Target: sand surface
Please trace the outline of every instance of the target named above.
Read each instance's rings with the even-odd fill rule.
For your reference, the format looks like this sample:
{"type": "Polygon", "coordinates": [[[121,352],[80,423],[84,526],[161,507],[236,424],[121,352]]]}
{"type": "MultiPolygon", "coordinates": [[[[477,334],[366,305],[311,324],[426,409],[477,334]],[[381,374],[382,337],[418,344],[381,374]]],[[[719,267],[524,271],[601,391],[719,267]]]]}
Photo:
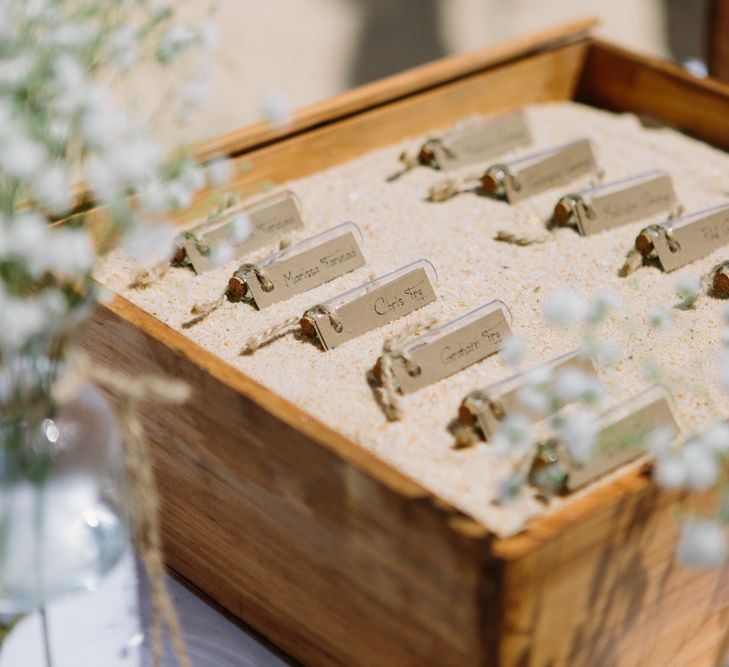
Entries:
{"type": "MultiPolygon", "coordinates": [[[[404,398],[405,419],[399,423],[387,423],[365,378],[385,341],[414,319],[434,316],[444,323],[494,299],[506,301],[513,315],[513,331],[529,344],[524,368],[569,351],[579,343],[580,332],[555,330],[541,315],[542,302],[558,287],[570,284],[587,300],[608,289],[620,296],[620,308],[601,328],[599,335],[620,345],[622,360],[600,372],[614,403],[627,398],[649,385],[642,369],[650,359],[670,378],[678,417],[687,434],[702,428],[717,416],[729,417],[729,406],[718,385],[718,359],[724,302],[704,297],[693,311],[674,310],[676,282],[684,275],[703,275],[729,254],[729,248],[668,275],[655,268],[643,268],[625,280],[616,273],[637,233],[650,219],[584,239],[571,229],[557,230],[552,241],[524,248],[493,241],[495,231],[545,220],[565,187],[545,193],[516,206],[468,193],[441,204],[423,200],[430,186],[443,180],[444,174],[421,167],[390,184],[384,178],[396,170],[399,151],[416,148],[423,138],[414,137],[329,170],[284,184],[299,196],[306,228],[296,235],[297,240],[351,219],[362,229],[367,266],[330,283],[259,312],[245,304],[228,303],[195,328],[181,330],[193,303],[217,298],[238,261],[199,276],[186,269],[172,269],[159,284],[141,292],[126,288],[137,265],[117,252],[108,258],[97,273],[102,283],[381,458],[504,536],[518,531],[529,517],[549,510],[529,496],[503,508],[493,504],[496,485],[509,469],[483,444],[467,450],[455,450],[448,427],[464,394],[515,372],[497,354],[452,377],[404,398]],[[326,353],[289,335],[245,358],[238,353],[248,337],[319,302],[421,257],[429,258],[438,270],[437,301],[415,314],[326,353]],[[659,332],[648,327],[648,312],[655,306],[671,310],[673,325],[659,332]]],[[[592,140],[607,181],[659,167],[671,173],[680,202],[689,212],[726,201],[729,184],[729,155],[668,129],[644,129],[632,115],[616,115],[571,103],[551,103],[525,108],[537,149],[586,136],[592,140]]],[[[255,262],[274,251],[269,247],[245,259],[255,262]]],[[[477,173],[480,168],[466,167],[461,175],[477,173]]],[[[585,178],[569,190],[589,184],[585,178]]]]}

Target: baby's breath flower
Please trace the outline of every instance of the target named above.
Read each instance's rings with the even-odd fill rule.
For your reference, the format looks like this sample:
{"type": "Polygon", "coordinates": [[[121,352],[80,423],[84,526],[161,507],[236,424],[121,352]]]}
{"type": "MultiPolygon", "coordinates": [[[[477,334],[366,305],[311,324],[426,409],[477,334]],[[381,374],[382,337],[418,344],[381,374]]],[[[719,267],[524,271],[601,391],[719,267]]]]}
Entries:
{"type": "Polygon", "coordinates": [[[715,568],[720,567],[726,562],[729,555],[729,545],[724,528],[716,521],[701,519],[694,519],[687,522],[682,529],[679,541],[678,550],[679,557],[686,566],[697,568],[715,568]]]}
{"type": "Polygon", "coordinates": [[[153,264],[159,261],[168,260],[171,255],[176,239],[181,230],[171,224],[167,223],[143,224],[134,225],[125,238],[122,246],[126,254],[135,259],[145,261],[153,264]]]}
{"type": "Polygon", "coordinates": [[[690,490],[701,491],[709,489],[716,483],[719,473],[719,465],[714,453],[700,438],[684,444],[681,453],[686,469],[686,487],[690,490]]]}
{"type": "Polygon", "coordinates": [[[604,392],[602,385],[593,377],[576,368],[566,368],[556,374],[553,386],[553,393],[558,402],[564,404],[576,401],[583,401],[587,404],[594,405],[600,401],[604,392]]]}
{"type": "Polygon", "coordinates": [[[24,53],[14,57],[5,59],[0,59],[0,90],[4,88],[12,89],[17,88],[25,84],[30,73],[34,63],[33,58],[30,53],[24,53]]]}
{"type": "Polygon", "coordinates": [[[653,308],[648,314],[649,325],[656,330],[662,330],[668,328],[671,323],[671,318],[669,314],[665,309],[659,308],[653,308]]]}
{"type": "Polygon", "coordinates": [[[196,33],[191,27],[178,25],[173,26],[166,30],[161,39],[156,54],[157,59],[164,64],[169,64],[173,62],[194,45],[198,37],[196,33]]]}
{"type": "Polygon", "coordinates": [[[681,277],[676,286],[676,293],[681,302],[676,306],[680,309],[688,309],[693,308],[701,292],[701,283],[698,277],[693,275],[689,275],[681,277]]]}
{"type": "Polygon", "coordinates": [[[564,416],[559,420],[558,434],[559,440],[563,443],[572,459],[579,465],[585,465],[594,455],[598,428],[597,419],[593,413],[585,411],[580,411],[564,416]]]}
{"type": "Polygon", "coordinates": [[[533,447],[535,440],[532,431],[531,421],[524,415],[516,413],[510,413],[503,420],[498,431],[492,440],[492,449],[499,457],[514,457],[518,458],[523,456],[533,447]]]}
{"type": "Polygon", "coordinates": [[[130,70],[135,66],[138,60],[138,45],[137,34],[130,26],[122,25],[111,33],[108,41],[111,62],[123,70],[130,70]]]}
{"type": "Polygon", "coordinates": [[[218,158],[208,163],[207,168],[208,178],[209,182],[212,187],[220,187],[229,183],[233,178],[235,174],[235,165],[234,161],[226,158],[218,158]]]}
{"type": "Polygon", "coordinates": [[[547,319],[554,324],[561,327],[565,327],[582,319],[586,312],[587,306],[583,300],[571,288],[563,287],[558,290],[551,295],[544,304],[543,310],[547,319]]]}
{"type": "Polygon", "coordinates": [[[292,116],[291,104],[288,96],[283,90],[276,88],[272,88],[267,91],[264,97],[263,109],[265,118],[272,124],[277,127],[284,127],[291,122],[292,116]]]}
{"type": "Polygon", "coordinates": [[[671,453],[671,448],[675,440],[674,429],[664,425],[656,428],[649,433],[644,442],[646,450],[651,453],[652,457],[659,458],[665,456],[671,453]]]}
{"type": "Polygon", "coordinates": [[[63,164],[50,164],[39,171],[32,179],[31,183],[34,199],[51,213],[55,215],[60,215],[68,211],[71,207],[72,184],[70,175],[63,164]]]}
{"type": "Polygon", "coordinates": [[[249,238],[253,230],[252,223],[249,215],[242,213],[237,213],[232,216],[229,222],[231,233],[230,238],[235,243],[240,243],[249,238]]]}
{"type": "Polygon", "coordinates": [[[706,445],[716,453],[723,456],[729,453],[729,425],[725,422],[716,422],[703,434],[702,439],[706,445]]]}
{"type": "Polygon", "coordinates": [[[506,338],[500,351],[501,357],[508,363],[512,365],[516,365],[520,363],[526,349],[526,345],[522,338],[512,335],[511,335],[506,338]]]}
{"type": "Polygon", "coordinates": [[[593,325],[597,325],[606,319],[619,305],[619,298],[617,294],[611,291],[605,291],[598,295],[597,297],[589,306],[586,317],[586,323],[593,325]]]}
{"type": "Polygon", "coordinates": [[[656,461],[653,476],[657,484],[662,487],[668,489],[679,489],[685,487],[687,480],[687,471],[684,459],[680,454],[667,453],[660,456],[656,461]]]}
{"type": "Polygon", "coordinates": [[[64,276],[73,277],[87,273],[91,270],[94,259],[94,249],[88,232],[84,229],[75,229],[62,227],[49,234],[49,246],[47,250],[49,257],[48,264],[51,269],[64,276]]]}
{"type": "Polygon", "coordinates": [[[553,401],[546,386],[538,386],[527,384],[519,389],[517,397],[519,402],[524,409],[531,414],[539,416],[548,414],[552,406],[553,401]]]}
{"type": "Polygon", "coordinates": [[[210,261],[215,268],[223,265],[232,260],[235,256],[235,251],[233,247],[229,242],[221,241],[212,245],[210,255],[210,261]]]}
{"type": "Polygon", "coordinates": [[[188,122],[194,113],[207,104],[210,95],[207,81],[203,79],[189,79],[178,84],[175,89],[175,93],[177,108],[176,112],[178,119],[184,122],[188,122]]]}
{"type": "Polygon", "coordinates": [[[21,134],[16,134],[5,139],[0,153],[0,170],[18,179],[27,179],[37,174],[47,158],[46,152],[43,146],[37,142],[21,134]]]}
{"type": "Polygon", "coordinates": [[[201,46],[206,50],[213,51],[218,49],[220,42],[220,33],[217,25],[212,22],[208,21],[201,26],[199,30],[199,39],[201,46]]]}
{"type": "Polygon", "coordinates": [[[497,499],[500,504],[506,504],[517,498],[521,492],[525,484],[525,479],[523,475],[517,472],[513,472],[503,479],[499,481],[497,499]]]}

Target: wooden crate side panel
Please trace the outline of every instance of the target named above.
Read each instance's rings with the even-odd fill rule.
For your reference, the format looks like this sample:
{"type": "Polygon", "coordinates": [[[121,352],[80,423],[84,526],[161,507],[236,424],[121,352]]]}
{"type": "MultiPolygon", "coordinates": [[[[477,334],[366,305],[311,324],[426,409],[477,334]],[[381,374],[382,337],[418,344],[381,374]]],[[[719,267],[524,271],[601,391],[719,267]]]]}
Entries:
{"type": "Polygon", "coordinates": [[[638,55],[611,44],[596,40],[592,44],[587,54],[585,66],[576,97],[579,101],[617,111],[628,111],[652,117],[680,130],[722,148],[729,148],[729,114],[727,110],[729,99],[729,86],[713,81],[696,78],[677,66],[662,60],[638,55]]]}
{"type": "Polygon", "coordinates": [[[147,406],[142,417],[153,446],[160,485],[167,558],[169,565],[291,654],[311,665],[489,665],[496,645],[498,573],[487,566],[488,540],[474,523],[424,493],[402,495],[372,477],[364,467],[353,465],[308,435],[275,416],[248,397],[218,379],[173,346],[162,343],[110,310],[99,306],[86,333],[87,348],[98,363],[125,371],[163,373],[187,380],[194,389],[193,400],[185,407],[147,406]],[[463,522],[470,530],[453,529],[463,522]]]}
{"type": "MultiPolygon", "coordinates": [[[[421,135],[435,129],[446,127],[471,114],[491,114],[537,102],[571,99],[575,92],[587,48],[587,41],[582,41],[480,73],[332,123],[286,140],[245,154],[239,159],[246,169],[222,190],[248,196],[260,192],[263,184],[276,184],[326,169],[405,138],[421,135]]],[[[181,222],[190,223],[209,212],[211,191],[206,191],[197,198],[196,202],[181,218],[181,222]]],[[[397,171],[398,165],[393,163],[392,172],[397,171]]]]}
{"type": "Polygon", "coordinates": [[[371,108],[391,103],[404,97],[466,77],[545,50],[555,49],[563,45],[585,39],[589,32],[598,22],[594,17],[587,17],[549,28],[542,31],[479,50],[448,56],[342,93],[333,98],[316,103],[297,111],[288,125],[284,127],[276,127],[268,123],[261,123],[231,132],[221,137],[199,143],[195,148],[195,153],[201,161],[224,155],[233,156],[275,142],[279,142],[292,136],[338,119],[360,113],[371,108]]]}
{"type": "Polygon", "coordinates": [[[692,499],[687,505],[677,495],[664,493],[634,478],[614,499],[542,543],[532,542],[534,548],[507,563],[504,576],[503,665],[526,667],[698,667],[711,664],[726,626],[726,612],[729,607],[729,570],[692,571],[682,566],[674,559],[680,515],[713,506],[711,498],[692,499]]]}

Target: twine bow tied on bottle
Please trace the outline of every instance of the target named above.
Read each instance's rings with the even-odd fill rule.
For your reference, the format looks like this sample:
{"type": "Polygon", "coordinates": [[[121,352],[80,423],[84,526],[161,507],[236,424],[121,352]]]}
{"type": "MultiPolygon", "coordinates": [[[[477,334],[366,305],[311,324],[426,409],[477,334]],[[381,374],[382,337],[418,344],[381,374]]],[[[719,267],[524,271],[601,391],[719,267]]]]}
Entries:
{"type": "Polygon", "coordinates": [[[403,363],[407,372],[413,374],[421,371],[405,351],[405,344],[415,337],[433,328],[437,323],[435,317],[422,322],[417,322],[409,325],[399,334],[386,340],[383,345],[382,353],[375,367],[375,375],[381,384],[380,391],[380,402],[384,413],[388,421],[399,421],[403,415],[398,393],[398,388],[394,373],[393,365],[399,360],[403,363]]]}

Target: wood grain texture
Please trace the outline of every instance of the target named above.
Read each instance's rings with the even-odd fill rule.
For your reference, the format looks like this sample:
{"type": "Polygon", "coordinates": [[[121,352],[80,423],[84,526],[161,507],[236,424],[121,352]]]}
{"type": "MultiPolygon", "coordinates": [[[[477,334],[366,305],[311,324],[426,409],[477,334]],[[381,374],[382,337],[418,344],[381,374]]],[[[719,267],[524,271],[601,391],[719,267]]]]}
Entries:
{"type": "Polygon", "coordinates": [[[707,61],[710,76],[725,83],[729,83],[729,0],[709,0],[706,23],[707,61]]]}
{"type": "Polygon", "coordinates": [[[401,99],[406,96],[439,86],[540,52],[586,38],[590,31],[598,23],[595,17],[588,17],[559,25],[534,34],[513,39],[501,44],[470,52],[445,57],[345,92],[331,99],[319,102],[297,111],[289,124],[283,128],[276,128],[267,123],[260,123],[232,132],[210,141],[202,142],[195,147],[195,152],[202,161],[223,155],[234,156],[271,143],[282,140],[324,124],[401,99]]]}
{"type": "MultiPolygon", "coordinates": [[[[245,170],[222,190],[236,192],[245,197],[259,193],[266,187],[337,165],[383,146],[447,126],[473,113],[491,114],[538,102],[571,99],[579,80],[587,46],[585,40],[530,57],[512,62],[439,87],[410,95],[388,105],[364,110],[356,115],[336,120],[298,136],[246,153],[238,161],[245,164],[245,170]]],[[[178,222],[188,224],[209,212],[212,191],[202,192],[178,222]]]]}
{"type": "Polygon", "coordinates": [[[151,404],[141,417],[153,444],[163,503],[162,514],[169,565],[300,660],[323,665],[443,665],[485,664],[494,653],[498,597],[492,589],[500,579],[492,572],[499,565],[488,561],[488,535],[480,526],[292,406],[122,299],[117,299],[108,307],[99,306],[85,334],[86,348],[97,362],[116,370],[140,369],[185,379],[195,390],[189,405],[172,409],[151,404]]]}
{"type": "MultiPolygon", "coordinates": [[[[180,408],[151,406],[142,417],[153,439],[161,488],[169,565],[297,658],[311,665],[419,665],[499,667],[699,667],[712,664],[729,603],[725,572],[692,573],[678,566],[674,558],[677,518],[683,499],[657,491],[640,469],[632,468],[529,524],[522,535],[495,541],[484,528],[354,444],[121,298],[97,309],[87,332],[85,344],[96,360],[113,368],[165,373],[188,380],[196,392],[191,406],[180,408]]],[[[425,80],[419,92],[407,86],[390,101],[342,115],[347,102],[335,102],[315,127],[243,154],[251,167],[234,185],[243,194],[258,190],[266,179],[277,183],[329,167],[393,141],[451,123],[469,113],[498,111],[537,101],[572,97],[608,108],[646,113],[719,145],[729,142],[729,87],[697,80],[674,67],[601,42],[583,41],[514,55],[477,72],[454,66],[441,86],[425,80]]],[[[202,197],[183,221],[198,216],[206,203],[202,197]]],[[[698,507],[712,503],[709,497],[694,500],[698,507]]]]}
{"type": "Polygon", "coordinates": [[[680,514],[713,507],[712,497],[694,498],[688,505],[679,495],[658,492],[638,470],[597,491],[577,508],[569,530],[549,531],[562,517],[547,517],[539,521],[542,534],[525,548],[526,535],[494,544],[494,551],[505,557],[501,664],[523,667],[570,667],[582,665],[620,667],[712,665],[722,633],[726,631],[726,613],[729,603],[726,570],[691,571],[682,566],[674,559],[680,514]]]}
{"type": "Polygon", "coordinates": [[[676,65],[659,59],[635,54],[625,49],[600,40],[594,40],[588,52],[576,99],[586,103],[617,111],[629,111],[646,116],[649,121],[656,120],[722,148],[729,148],[729,115],[727,108],[729,86],[719,82],[695,77],[676,65]]]}

